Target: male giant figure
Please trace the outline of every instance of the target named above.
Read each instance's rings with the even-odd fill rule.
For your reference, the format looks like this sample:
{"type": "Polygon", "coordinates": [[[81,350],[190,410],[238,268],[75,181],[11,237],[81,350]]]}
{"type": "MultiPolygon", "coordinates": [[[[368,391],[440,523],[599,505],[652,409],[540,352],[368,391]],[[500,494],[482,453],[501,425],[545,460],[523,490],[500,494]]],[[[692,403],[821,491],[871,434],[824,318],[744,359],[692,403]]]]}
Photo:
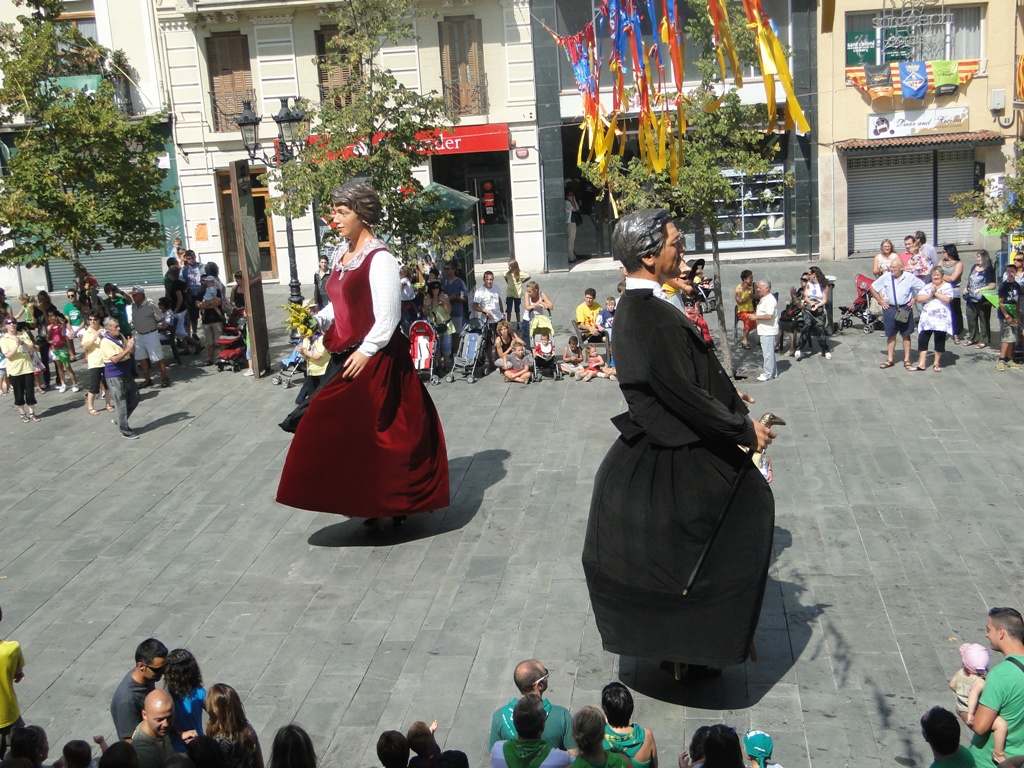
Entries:
{"type": "Polygon", "coordinates": [[[597,473],[582,559],[603,648],[622,655],[687,663],[688,678],[717,674],[716,668],[745,662],[758,619],[770,560],[774,521],[774,500],[770,487],[738,445],[763,450],[776,435],[749,417],[744,401],[698,330],[680,310],[661,299],[661,285],[679,276],[681,237],[666,210],[644,210],[621,218],[612,239],[614,254],[626,270],[626,290],[616,311],[616,362],[619,385],[630,410],[612,420],[621,433],[597,473]],[[737,489],[722,528],[689,595],[683,596],[684,588],[735,481],[737,489]]]}

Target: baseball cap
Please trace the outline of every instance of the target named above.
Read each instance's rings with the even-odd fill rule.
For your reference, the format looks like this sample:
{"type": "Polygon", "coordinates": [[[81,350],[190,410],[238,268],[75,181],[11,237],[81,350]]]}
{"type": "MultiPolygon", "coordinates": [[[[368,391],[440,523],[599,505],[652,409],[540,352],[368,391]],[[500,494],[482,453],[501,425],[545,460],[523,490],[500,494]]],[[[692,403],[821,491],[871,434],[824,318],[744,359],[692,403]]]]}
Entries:
{"type": "Polygon", "coordinates": [[[757,760],[758,764],[763,768],[771,757],[774,748],[774,744],[770,735],[760,730],[749,730],[744,734],[743,741],[744,748],[747,755],[757,760]]]}
{"type": "Polygon", "coordinates": [[[979,644],[975,643],[964,643],[959,649],[964,667],[978,673],[986,671],[989,665],[989,654],[986,648],[979,644]]]}

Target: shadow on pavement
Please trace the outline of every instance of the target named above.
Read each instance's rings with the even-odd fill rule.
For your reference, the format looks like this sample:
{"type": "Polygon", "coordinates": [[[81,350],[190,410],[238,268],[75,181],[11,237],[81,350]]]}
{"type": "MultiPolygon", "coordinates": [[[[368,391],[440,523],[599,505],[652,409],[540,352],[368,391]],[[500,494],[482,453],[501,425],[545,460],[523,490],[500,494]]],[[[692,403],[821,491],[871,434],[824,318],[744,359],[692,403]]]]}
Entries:
{"type": "Polygon", "coordinates": [[[512,455],[506,450],[495,449],[481,451],[471,456],[451,458],[449,462],[449,473],[452,491],[450,505],[444,509],[409,516],[402,527],[394,528],[390,520],[382,520],[380,531],[364,527],[364,518],[349,518],[314,532],[308,539],[309,545],[324,547],[375,547],[416,541],[463,528],[472,520],[483,504],[485,490],[502,480],[508,474],[504,464],[512,455]]]}

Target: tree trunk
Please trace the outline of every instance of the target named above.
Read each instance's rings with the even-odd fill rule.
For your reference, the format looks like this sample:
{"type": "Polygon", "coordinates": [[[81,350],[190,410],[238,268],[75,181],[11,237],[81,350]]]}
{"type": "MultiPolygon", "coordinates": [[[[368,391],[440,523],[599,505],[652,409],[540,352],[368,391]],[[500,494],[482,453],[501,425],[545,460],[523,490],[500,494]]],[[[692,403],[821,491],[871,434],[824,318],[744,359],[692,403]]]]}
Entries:
{"type": "Polygon", "coordinates": [[[713,284],[717,298],[716,309],[720,333],[720,346],[724,367],[735,380],[736,372],[733,361],[730,343],[729,329],[727,325],[725,310],[725,296],[722,286],[720,264],[718,235],[715,226],[709,228],[712,245],[712,254],[714,267],[713,284]]]}

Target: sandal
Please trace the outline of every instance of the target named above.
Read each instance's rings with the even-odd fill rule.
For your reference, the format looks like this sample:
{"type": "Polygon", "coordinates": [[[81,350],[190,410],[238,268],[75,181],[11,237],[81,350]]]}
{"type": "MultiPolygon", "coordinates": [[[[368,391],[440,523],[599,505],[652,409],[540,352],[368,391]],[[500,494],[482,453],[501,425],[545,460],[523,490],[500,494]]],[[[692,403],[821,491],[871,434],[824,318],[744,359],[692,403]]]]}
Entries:
{"type": "Polygon", "coordinates": [[[881,369],[885,369],[893,367],[896,364],[892,361],[888,360],[887,361],[880,364],[879,368],[881,369]]]}
{"type": "Polygon", "coordinates": [[[32,414],[29,414],[29,418],[32,422],[36,422],[36,423],[40,422],[40,420],[34,413],[30,413],[32,414]]]}
{"type": "Polygon", "coordinates": [[[749,343],[742,343],[742,341],[740,345],[743,349],[748,350],[750,349],[749,343]]]}
{"type": "Polygon", "coordinates": [[[979,343],[975,345],[974,346],[975,349],[982,349],[988,346],[984,343],[979,343]]]}
{"type": "Polygon", "coordinates": [[[21,414],[21,421],[24,423],[29,423],[30,419],[25,414],[21,414]]]}
{"type": "Polygon", "coordinates": [[[109,412],[113,412],[116,410],[114,406],[110,405],[106,405],[105,410],[109,412]]]}
{"type": "Polygon", "coordinates": [[[905,369],[909,371],[914,370],[916,366],[914,366],[907,362],[905,362],[904,365],[905,369]]]}
{"type": "Polygon", "coordinates": [[[87,410],[90,415],[98,415],[100,411],[91,408],[87,410]]]}
{"type": "Polygon", "coordinates": [[[919,366],[909,367],[908,370],[917,371],[926,371],[926,368],[918,365],[919,366]]]}
{"type": "Polygon", "coordinates": [[[940,366],[936,365],[932,368],[935,372],[939,372],[943,369],[940,366]]]}

